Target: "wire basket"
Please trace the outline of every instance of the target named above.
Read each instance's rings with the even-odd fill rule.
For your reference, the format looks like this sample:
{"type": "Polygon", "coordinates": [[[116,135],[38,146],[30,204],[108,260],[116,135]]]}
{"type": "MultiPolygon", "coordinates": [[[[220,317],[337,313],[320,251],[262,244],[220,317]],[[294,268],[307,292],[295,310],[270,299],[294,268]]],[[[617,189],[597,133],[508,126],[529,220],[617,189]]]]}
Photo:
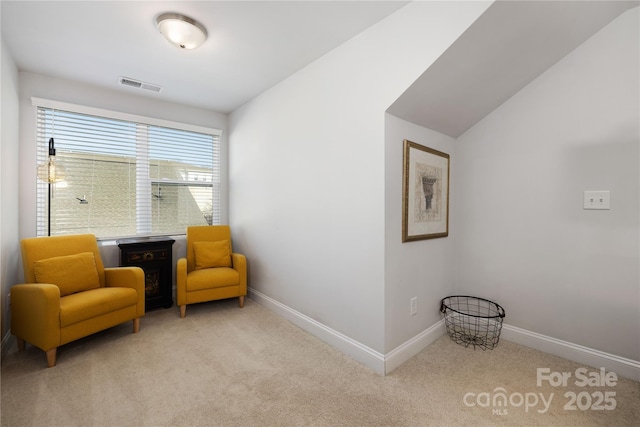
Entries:
{"type": "Polygon", "coordinates": [[[483,350],[492,349],[498,344],[505,311],[499,304],[486,299],[470,296],[461,296],[457,295],[442,298],[440,310],[444,316],[447,332],[451,339],[455,342],[466,347],[472,344],[474,348],[479,347],[483,350]]]}

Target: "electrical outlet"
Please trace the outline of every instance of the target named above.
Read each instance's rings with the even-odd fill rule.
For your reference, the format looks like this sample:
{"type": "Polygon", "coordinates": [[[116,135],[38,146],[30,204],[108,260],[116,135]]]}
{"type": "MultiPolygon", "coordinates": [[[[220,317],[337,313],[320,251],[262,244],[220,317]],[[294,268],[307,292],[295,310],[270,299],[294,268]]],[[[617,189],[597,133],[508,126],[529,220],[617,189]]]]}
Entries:
{"type": "Polygon", "coordinates": [[[411,316],[413,316],[417,314],[417,303],[418,305],[417,297],[413,297],[410,301],[410,312],[411,316]]]}

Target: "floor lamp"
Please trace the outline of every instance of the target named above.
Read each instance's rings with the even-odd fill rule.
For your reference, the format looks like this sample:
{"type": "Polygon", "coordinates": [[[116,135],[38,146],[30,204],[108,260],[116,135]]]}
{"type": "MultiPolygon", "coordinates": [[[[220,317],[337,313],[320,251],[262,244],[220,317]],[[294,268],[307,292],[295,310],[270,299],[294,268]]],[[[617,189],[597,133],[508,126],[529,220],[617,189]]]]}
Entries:
{"type": "Polygon", "coordinates": [[[47,228],[47,235],[51,236],[51,201],[53,197],[52,185],[56,183],[64,180],[66,176],[66,172],[63,166],[59,164],[56,164],[56,151],[54,145],[54,138],[49,138],[49,153],[47,162],[38,166],[37,175],[39,179],[47,183],[48,187],[47,218],[48,223],[47,228]]]}

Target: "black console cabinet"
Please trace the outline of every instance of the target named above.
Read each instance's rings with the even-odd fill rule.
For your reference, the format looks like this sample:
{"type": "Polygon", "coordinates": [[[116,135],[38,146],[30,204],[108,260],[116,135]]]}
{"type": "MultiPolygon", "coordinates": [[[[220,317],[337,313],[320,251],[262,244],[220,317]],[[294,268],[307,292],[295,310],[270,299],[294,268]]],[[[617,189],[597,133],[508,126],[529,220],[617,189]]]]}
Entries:
{"type": "Polygon", "coordinates": [[[175,241],[167,237],[142,237],[117,240],[120,251],[120,266],[139,266],[144,270],[145,280],[145,309],[148,310],[160,307],[168,308],[173,305],[172,292],[173,263],[172,254],[172,246],[175,241]]]}

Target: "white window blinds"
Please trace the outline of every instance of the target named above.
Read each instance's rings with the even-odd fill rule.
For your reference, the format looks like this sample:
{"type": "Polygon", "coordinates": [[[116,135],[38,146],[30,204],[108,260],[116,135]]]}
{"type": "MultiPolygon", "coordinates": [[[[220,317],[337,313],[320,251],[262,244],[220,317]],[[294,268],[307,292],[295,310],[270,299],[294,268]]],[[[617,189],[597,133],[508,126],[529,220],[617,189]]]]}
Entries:
{"type": "Polygon", "coordinates": [[[66,169],[66,180],[51,185],[51,197],[47,182],[38,181],[37,202],[38,235],[54,235],[84,233],[93,233],[99,238],[111,238],[140,235],[184,234],[188,225],[220,224],[220,152],[219,135],[191,131],[44,107],[37,107],[37,165],[47,162],[49,139],[54,138],[56,161],[66,169]]]}

